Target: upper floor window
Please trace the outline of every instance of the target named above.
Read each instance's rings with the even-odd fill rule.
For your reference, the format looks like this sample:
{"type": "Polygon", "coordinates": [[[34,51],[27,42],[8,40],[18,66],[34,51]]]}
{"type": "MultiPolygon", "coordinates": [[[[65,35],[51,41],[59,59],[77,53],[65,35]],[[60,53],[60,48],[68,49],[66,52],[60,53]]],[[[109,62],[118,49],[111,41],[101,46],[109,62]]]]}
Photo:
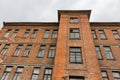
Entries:
{"type": "Polygon", "coordinates": [[[78,28],[74,29],[70,29],[70,39],[79,39],[80,37],[80,33],[78,28]]]}
{"type": "Polygon", "coordinates": [[[100,38],[104,40],[105,38],[106,40],[106,37],[104,31],[105,30],[99,30],[100,38]]]}
{"type": "Polygon", "coordinates": [[[106,52],[107,59],[114,59],[112,52],[109,46],[105,46],[104,48],[105,54],[106,52]]]}
{"type": "Polygon", "coordinates": [[[47,69],[49,68],[45,69],[44,78],[44,80],[52,80],[52,69],[47,69]]]}
{"type": "Polygon", "coordinates": [[[11,29],[8,29],[6,33],[5,33],[3,37],[8,37],[11,31],[11,29]]]}
{"type": "Polygon", "coordinates": [[[70,23],[78,23],[79,22],[77,17],[71,17],[70,19],[70,23]]]}
{"type": "Polygon", "coordinates": [[[40,68],[39,67],[35,67],[33,71],[31,80],[38,80],[39,75],[40,71],[40,68]]]}
{"type": "Polygon", "coordinates": [[[17,34],[19,31],[19,29],[17,29],[13,32],[12,37],[13,38],[15,38],[17,34]]]}
{"type": "Polygon", "coordinates": [[[115,80],[120,80],[120,72],[114,71],[112,72],[114,79],[115,80]]]}
{"type": "Polygon", "coordinates": [[[82,63],[82,52],[80,47],[70,47],[70,62],[73,63],[82,63]]]}
{"type": "Polygon", "coordinates": [[[96,33],[95,30],[92,30],[92,33],[93,39],[97,39],[96,33]]]}
{"type": "Polygon", "coordinates": [[[20,53],[23,45],[21,44],[19,44],[16,49],[14,53],[14,56],[18,56],[20,53]]]}
{"type": "Polygon", "coordinates": [[[109,80],[108,76],[106,71],[103,71],[101,72],[103,80],[109,80]]]}
{"type": "Polygon", "coordinates": [[[52,34],[52,38],[55,39],[56,39],[58,34],[58,30],[56,29],[54,29],[52,34]]]}
{"type": "Polygon", "coordinates": [[[118,40],[120,39],[120,38],[119,34],[117,30],[112,30],[112,32],[114,36],[115,39],[118,40]]]}
{"type": "Polygon", "coordinates": [[[26,48],[24,53],[23,56],[27,57],[29,54],[32,47],[32,45],[28,45],[26,48]]]}
{"type": "Polygon", "coordinates": [[[32,34],[31,37],[31,38],[35,38],[38,32],[38,29],[34,29],[32,34]]]}
{"type": "Polygon", "coordinates": [[[47,45],[41,45],[38,53],[38,57],[44,57],[46,46],[47,45]]]}
{"type": "Polygon", "coordinates": [[[9,75],[12,70],[12,66],[7,66],[6,69],[3,74],[1,80],[8,80],[9,75]]]}
{"type": "Polygon", "coordinates": [[[98,58],[98,59],[102,59],[102,54],[100,48],[100,46],[96,46],[96,48],[95,46],[96,50],[98,58]]]}
{"type": "Polygon", "coordinates": [[[56,46],[54,45],[50,45],[50,47],[48,57],[54,57],[55,53],[56,46]]]}
{"type": "Polygon", "coordinates": [[[82,76],[71,76],[70,75],[69,80],[84,80],[84,77],[82,76]]]}
{"type": "Polygon", "coordinates": [[[10,45],[11,44],[6,44],[2,50],[1,53],[1,55],[5,55],[10,45]]]}
{"type": "Polygon", "coordinates": [[[13,77],[13,80],[20,80],[21,75],[23,70],[23,67],[17,67],[16,71],[13,77]]]}
{"type": "Polygon", "coordinates": [[[50,30],[48,29],[46,29],[44,33],[44,37],[42,38],[49,38],[50,30]]]}
{"type": "Polygon", "coordinates": [[[30,30],[31,29],[26,29],[25,34],[24,32],[23,38],[27,38],[29,34],[30,30]]]}

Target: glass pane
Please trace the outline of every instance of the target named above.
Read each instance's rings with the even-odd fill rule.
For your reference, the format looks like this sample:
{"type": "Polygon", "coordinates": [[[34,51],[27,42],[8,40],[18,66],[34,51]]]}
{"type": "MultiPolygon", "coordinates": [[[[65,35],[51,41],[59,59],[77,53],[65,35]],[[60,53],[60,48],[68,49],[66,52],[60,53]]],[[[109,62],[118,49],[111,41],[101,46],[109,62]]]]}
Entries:
{"type": "Polygon", "coordinates": [[[107,73],[106,72],[102,72],[102,76],[105,77],[107,77],[107,73]]]}
{"type": "Polygon", "coordinates": [[[18,67],[17,70],[17,72],[22,72],[23,71],[23,67],[18,67]]]}
{"type": "Polygon", "coordinates": [[[79,38],[80,37],[78,32],[77,34],[76,32],[75,37],[75,38],[79,38]]]}
{"type": "Polygon", "coordinates": [[[51,69],[46,69],[45,72],[45,74],[51,74],[52,73],[51,69]]]}
{"type": "Polygon", "coordinates": [[[113,72],[113,77],[115,77],[120,78],[120,73],[118,72],[113,72]]]}
{"type": "Polygon", "coordinates": [[[35,68],[33,73],[38,74],[39,74],[39,68],[35,68]]]}
{"type": "Polygon", "coordinates": [[[12,69],[12,67],[7,67],[6,70],[8,72],[10,72],[12,69]]]}

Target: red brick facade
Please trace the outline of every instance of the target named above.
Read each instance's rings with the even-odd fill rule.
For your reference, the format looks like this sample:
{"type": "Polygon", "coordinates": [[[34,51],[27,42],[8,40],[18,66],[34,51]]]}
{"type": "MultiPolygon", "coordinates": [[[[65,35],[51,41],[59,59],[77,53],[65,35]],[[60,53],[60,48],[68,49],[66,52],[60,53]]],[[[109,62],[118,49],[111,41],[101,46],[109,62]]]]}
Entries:
{"type": "MultiPolygon", "coordinates": [[[[72,80],[71,76],[72,77],[77,80],[81,77],[81,80],[105,80],[101,78],[105,78],[111,80],[115,80],[116,78],[119,80],[119,76],[117,77],[114,76],[113,73],[116,72],[120,73],[120,54],[119,56],[120,48],[120,40],[118,39],[116,40],[113,34],[113,30],[118,32],[118,36],[120,33],[120,23],[110,22],[89,22],[90,12],[92,11],[88,10],[73,11],[69,10],[62,10],[58,11],[58,22],[53,22],[49,23],[45,22],[41,23],[42,22],[5,22],[3,27],[0,32],[0,79],[3,80],[11,80],[15,77],[16,71],[17,67],[23,67],[23,71],[20,74],[20,80],[47,80],[46,77],[51,76],[51,80],[72,80]],[[77,63],[71,63],[70,58],[71,57],[70,52],[70,48],[72,47],[77,48],[75,47],[81,48],[81,63],[75,62],[77,63]],[[79,31],[79,38],[77,39],[71,39],[70,37],[70,33],[71,33],[70,29],[78,29],[79,31]],[[45,45],[45,49],[44,53],[42,57],[38,57],[39,50],[42,45],[45,45]],[[32,79],[32,75],[34,75],[34,70],[35,68],[39,68],[39,74],[35,73],[39,76],[38,77],[37,79],[32,79]],[[3,76],[6,77],[4,74],[6,73],[6,68],[8,67],[12,67],[12,69],[9,74],[8,77],[3,79],[3,76]],[[96,47],[97,45],[100,49],[101,55],[102,55],[102,59],[98,59],[98,56],[96,51],[96,47]],[[15,52],[20,43],[22,46],[19,53],[16,57],[15,52]],[[24,56],[26,50],[28,45],[32,45],[28,55],[24,56]],[[100,34],[100,30],[104,31],[104,32],[106,39],[102,40],[100,34]],[[30,38],[33,33],[36,28],[38,31],[35,38],[30,38]],[[58,30],[57,34],[57,38],[53,38],[53,36],[54,30],[58,30]],[[28,34],[29,35],[25,38],[23,37],[27,29],[29,29],[28,34]],[[95,30],[96,39],[94,39],[91,30],[95,30]],[[45,70],[48,69],[52,70],[51,74],[47,74],[45,70]],[[16,29],[18,29],[19,30],[16,35],[15,37],[12,37],[16,29]],[[70,20],[71,18],[75,18],[77,22],[74,23],[74,20],[71,24],[70,20]],[[112,51],[107,54],[105,51],[105,50],[106,45],[108,47],[106,50],[112,51]],[[103,71],[107,73],[107,76],[103,76],[101,75],[103,71]],[[46,32],[48,36],[48,38],[44,38],[46,32]],[[53,45],[57,46],[55,48],[51,48],[52,44],[53,45]],[[9,47],[5,47],[6,45],[7,43],[9,47]],[[4,37],[6,33],[7,37],[4,37]],[[54,51],[54,55],[52,51],[54,51]],[[50,53],[51,50],[51,55],[50,53]]],[[[78,60],[80,59],[76,58],[74,58],[78,60]]],[[[77,57],[79,56],[74,55],[77,57]]]]}

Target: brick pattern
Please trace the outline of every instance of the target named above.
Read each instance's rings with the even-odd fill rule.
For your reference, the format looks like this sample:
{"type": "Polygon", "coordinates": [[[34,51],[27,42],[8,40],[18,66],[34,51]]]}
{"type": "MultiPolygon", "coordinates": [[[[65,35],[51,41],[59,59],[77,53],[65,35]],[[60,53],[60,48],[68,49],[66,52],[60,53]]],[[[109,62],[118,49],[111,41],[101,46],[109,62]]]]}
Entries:
{"type": "Polygon", "coordinates": [[[8,50],[4,56],[0,54],[0,78],[1,78],[6,68],[6,66],[13,66],[13,68],[9,75],[8,80],[12,80],[13,77],[17,67],[20,66],[24,67],[23,70],[20,80],[30,80],[31,78],[34,67],[40,67],[40,73],[38,79],[39,80],[43,80],[45,69],[46,68],[51,68],[53,69],[52,74],[52,80],[69,80],[69,76],[81,76],[85,78],[85,80],[102,80],[101,71],[106,71],[108,75],[109,80],[114,80],[112,73],[112,71],[120,71],[120,63],[119,65],[120,59],[120,54],[119,56],[120,48],[120,41],[115,39],[113,35],[112,30],[117,30],[120,35],[120,25],[116,24],[112,25],[107,23],[105,24],[99,23],[95,24],[89,22],[89,11],[61,11],[59,13],[59,23],[6,23],[0,32],[0,53],[6,44],[10,44],[10,46],[8,50]],[[82,59],[82,63],[78,64],[72,63],[70,63],[70,55],[69,48],[72,47],[81,47],[82,59]],[[106,57],[105,51],[104,50],[104,46],[110,46],[113,55],[115,59],[113,60],[108,60],[106,57]],[[78,39],[70,39],[70,30],[71,28],[75,29],[79,29],[80,33],[79,32],[80,38],[78,39]],[[50,48],[50,45],[56,45],[56,53],[54,58],[49,58],[48,56],[48,52],[50,48]],[[39,58],[37,57],[40,46],[41,45],[46,45],[45,53],[43,58],[39,58]],[[28,45],[30,44],[32,45],[32,49],[31,49],[28,57],[23,57],[24,52],[27,45],[28,45]],[[95,46],[100,46],[100,48],[103,58],[102,60],[98,60],[96,51],[95,46]],[[17,57],[13,56],[14,53],[16,49],[19,44],[23,44],[23,46],[20,53],[17,57]],[[102,40],[100,39],[99,30],[104,30],[104,32],[107,38],[106,40],[102,40]],[[52,34],[54,29],[58,29],[58,38],[56,39],[52,39],[52,34]],[[48,39],[44,39],[43,37],[46,29],[50,29],[50,31],[48,39]],[[78,23],[70,23],[70,17],[74,18],[74,17],[78,19],[78,23]],[[37,35],[36,38],[31,38],[34,29],[38,29],[37,35]],[[26,29],[30,29],[30,31],[27,38],[23,38],[24,32],[25,34],[26,29]],[[95,30],[97,38],[97,39],[94,40],[92,36],[91,30],[95,30]],[[8,37],[4,38],[3,36],[9,28],[11,31],[8,37]],[[15,38],[12,38],[12,35],[16,29],[20,29],[19,30],[15,38]]]}

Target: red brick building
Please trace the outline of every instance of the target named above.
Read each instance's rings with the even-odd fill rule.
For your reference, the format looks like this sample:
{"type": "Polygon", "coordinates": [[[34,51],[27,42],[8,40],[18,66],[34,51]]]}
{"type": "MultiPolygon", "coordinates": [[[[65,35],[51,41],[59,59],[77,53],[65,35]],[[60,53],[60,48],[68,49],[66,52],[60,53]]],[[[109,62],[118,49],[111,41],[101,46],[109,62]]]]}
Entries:
{"type": "Polygon", "coordinates": [[[58,22],[4,22],[4,25],[0,32],[0,79],[3,80],[120,80],[120,27],[120,23],[116,22],[89,22],[90,15],[91,11],[89,10],[59,10],[58,13],[58,22]]]}

